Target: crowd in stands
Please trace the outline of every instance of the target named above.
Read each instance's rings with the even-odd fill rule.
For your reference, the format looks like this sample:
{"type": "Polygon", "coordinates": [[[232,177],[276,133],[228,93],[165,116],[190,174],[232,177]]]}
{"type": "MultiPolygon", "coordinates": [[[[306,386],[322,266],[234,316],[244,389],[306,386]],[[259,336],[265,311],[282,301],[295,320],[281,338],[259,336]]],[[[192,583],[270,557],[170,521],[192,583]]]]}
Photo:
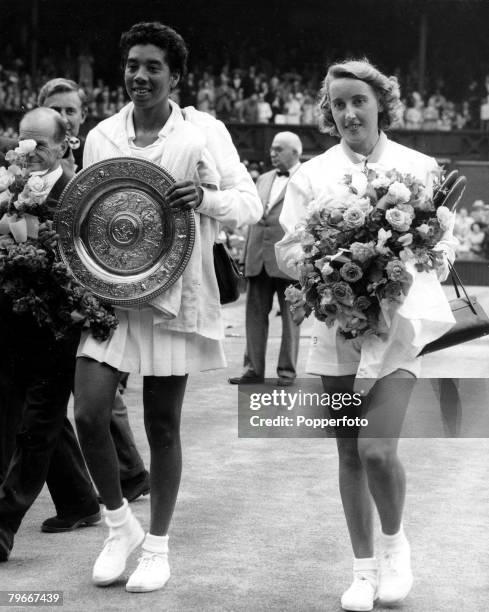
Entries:
{"type": "MultiPolygon", "coordinates": [[[[307,66],[302,70],[277,71],[264,61],[243,69],[233,68],[229,62],[217,70],[211,65],[201,64],[193,66],[174,93],[175,100],[184,106],[191,105],[216,116],[225,122],[262,123],[316,125],[317,121],[316,101],[322,74],[319,66],[307,66]]],[[[75,59],[68,47],[61,59],[52,55],[41,57],[35,77],[27,71],[25,63],[13,54],[8,44],[0,68],[0,110],[25,111],[35,107],[38,87],[52,76],[62,76],[76,80],[84,86],[89,98],[89,116],[102,119],[117,112],[127,101],[123,86],[112,88],[101,78],[95,78],[96,68],[94,58],[89,51],[82,52],[75,59]]],[[[484,82],[473,80],[462,94],[463,98],[456,101],[448,99],[444,93],[444,83],[439,78],[424,96],[415,90],[416,74],[403,73],[398,68],[396,72],[402,86],[404,110],[399,128],[433,130],[472,129],[489,129],[489,75],[484,82]]]]}
{"type": "Polygon", "coordinates": [[[480,259],[489,260],[489,205],[485,204],[482,200],[476,200],[472,206],[470,212],[464,207],[460,208],[457,213],[454,231],[454,235],[458,238],[459,243],[457,255],[457,259],[480,259]]]}

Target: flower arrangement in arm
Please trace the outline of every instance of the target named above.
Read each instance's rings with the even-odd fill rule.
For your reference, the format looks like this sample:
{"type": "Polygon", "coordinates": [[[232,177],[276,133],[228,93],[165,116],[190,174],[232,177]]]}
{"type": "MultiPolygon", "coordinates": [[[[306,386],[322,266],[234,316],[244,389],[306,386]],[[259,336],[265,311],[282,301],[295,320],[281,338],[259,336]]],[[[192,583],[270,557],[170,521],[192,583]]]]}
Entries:
{"type": "Polygon", "coordinates": [[[56,204],[49,196],[50,188],[41,173],[29,173],[27,169],[27,155],[36,148],[36,140],[19,141],[18,147],[6,153],[6,160],[9,164],[8,168],[0,168],[0,288],[10,300],[14,313],[31,315],[41,327],[49,328],[56,339],[61,339],[74,324],[82,324],[88,327],[96,339],[105,340],[119,323],[111,306],[103,304],[73,278],[64,264],[56,260],[55,253],[43,237],[43,230],[49,229],[56,204]]]}
{"type": "Polygon", "coordinates": [[[443,205],[436,209],[423,184],[413,176],[393,170],[385,171],[369,168],[366,173],[358,172],[348,173],[332,195],[315,200],[309,205],[305,224],[301,232],[303,258],[300,264],[300,288],[291,286],[286,293],[296,320],[313,313],[328,326],[338,323],[340,333],[349,338],[368,333],[381,334],[387,330],[382,313],[382,305],[388,304],[390,309],[401,304],[411,287],[413,278],[406,264],[410,261],[418,272],[439,271],[445,265],[443,253],[435,248],[453,222],[453,214],[443,205]]]}

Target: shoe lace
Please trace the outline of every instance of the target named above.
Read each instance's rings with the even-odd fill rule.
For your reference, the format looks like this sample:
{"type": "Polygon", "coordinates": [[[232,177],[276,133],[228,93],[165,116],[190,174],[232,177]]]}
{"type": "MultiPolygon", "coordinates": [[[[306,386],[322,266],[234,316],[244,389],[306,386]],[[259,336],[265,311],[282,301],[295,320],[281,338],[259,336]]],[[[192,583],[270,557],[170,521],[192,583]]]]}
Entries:
{"type": "Polygon", "coordinates": [[[398,575],[399,571],[398,565],[399,557],[399,553],[395,551],[384,551],[382,554],[382,563],[384,571],[386,570],[390,573],[398,575]]]}
{"type": "Polygon", "coordinates": [[[372,581],[372,580],[362,575],[356,575],[353,582],[352,586],[356,589],[369,590],[373,587],[375,590],[375,586],[372,581]]]}
{"type": "Polygon", "coordinates": [[[107,554],[111,554],[115,552],[118,552],[117,549],[119,543],[121,539],[121,535],[116,533],[108,536],[104,542],[104,552],[107,554]]]}
{"type": "Polygon", "coordinates": [[[144,570],[149,569],[156,563],[160,560],[162,560],[164,556],[163,554],[146,551],[145,550],[141,556],[138,560],[138,569],[144,570]]]}

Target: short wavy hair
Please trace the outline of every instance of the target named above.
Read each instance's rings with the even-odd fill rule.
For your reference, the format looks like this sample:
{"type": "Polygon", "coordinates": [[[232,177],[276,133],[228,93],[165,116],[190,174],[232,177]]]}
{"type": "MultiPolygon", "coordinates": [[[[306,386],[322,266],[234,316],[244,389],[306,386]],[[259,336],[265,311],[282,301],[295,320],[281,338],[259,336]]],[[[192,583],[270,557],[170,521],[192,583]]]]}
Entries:
{"type": "Polygon", "coordinates": [[[134,25],[127,31],[121,35],[120,44],[122,67],[124,69],[130,49],[137,45],[155,45],[164,51],[167,62],[171,72],[179,75],[181,78],[185,76],[187,68],[188,49],[183,37],[170,27],[156,21],[154,22],[141,22],[134,25]]]}
{"type": "Polygon", "coordinates": [[[39,106],[43,106],[46,99],[56,94],[74,92],[78,95],[83,109],[86,108],[88,100],[85,92],[75,81],[64,78],[55,78],[46,82],[39,91],[37,102],[39,106]]]}
{"type": "Polygon", "coordinates": [[[367,58],[346,60],[330,66],[321,86],[318,104],[319,108],[320,126],[321,131],[330,133],[335,136],[340,136],[333,118],[329,93],[329,88],[333,79],[348,78],[360,80],[370,85],[376,94],[382,109],[379,113],[378,119],[379,129],[388,130],[400,120],[402,111],[402,105],[400,99],[400,90],[398,81],[395,76],[387,76],[380,72],[367,58]]]}

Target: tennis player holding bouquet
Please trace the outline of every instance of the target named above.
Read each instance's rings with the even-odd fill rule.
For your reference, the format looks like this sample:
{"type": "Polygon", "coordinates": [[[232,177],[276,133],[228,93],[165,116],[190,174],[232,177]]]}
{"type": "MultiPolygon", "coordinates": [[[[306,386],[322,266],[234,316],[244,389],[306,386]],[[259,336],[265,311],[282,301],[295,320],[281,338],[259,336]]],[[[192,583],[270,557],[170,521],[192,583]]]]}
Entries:
{"type": "Polygon", "coordinates": [[[341,138],[340,143],[302,165],[290,180],[280,220],[286,233],[276,247],[278,261],[283,270],[301,282],[301,289],[290,289],[289,298],[298,321],[314,311],[315,319],[306,371],[321,376],[325,393],[359,391],[366,397],[361,408],[343,408],[351,416],[367,416],[368,427],[336,429],[340,493],[353,550],[353,582],[340,598],[344,610],[369,611],[378,598],[383,604],[397,604],[407,596],[413,584],[409,544],[402,525],[406,483],[404,470],[397,453],[398,440],[414,383],[420,372],[419,350],[428,343],[444,334],[455,322],[441,284],[448,273],[448,260],[454,260],[453,216],[445,207],[435,210],[431,196],[441,171],[434,159],[389,140],[385,133],[395,122],[400,109],[400,94],[397,79],[385,76],[366,60],[337,63],[329,68],[322,87],[320,107],[322,127],[341,138]],[[378,511],[381,527],[378,550],[374,551],[373,510],[378,511]]]}

